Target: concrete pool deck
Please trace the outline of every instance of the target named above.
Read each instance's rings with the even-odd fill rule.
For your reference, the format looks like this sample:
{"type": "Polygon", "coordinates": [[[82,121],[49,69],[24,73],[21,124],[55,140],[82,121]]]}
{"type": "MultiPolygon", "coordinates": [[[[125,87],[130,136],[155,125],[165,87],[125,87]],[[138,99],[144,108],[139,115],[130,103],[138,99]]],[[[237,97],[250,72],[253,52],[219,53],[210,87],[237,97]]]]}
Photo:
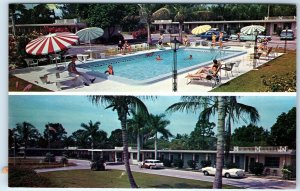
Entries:
{"type": "MultiPolygon", "coordinates": [[[[51,64],[53,65],[48,65],[15,70],[10,73],[15,76],[24,80],[52,91],[59,92],[83,92],[107,94],[124,93],[136,93],[138,94],[142,92],[153,93],[168,93],[172,92],[172,79],[171,77],[167,79],[156,82],[152,84],[142,85],[133,85],[122,83],[107,79],[97,77],[94,83],[89,86],[79,86],[74,87],[71,80],[66,76],[68,76],[67,71],[56,70],[56,64],[51,64]],[[48,83],[44,83],[40,77],[46,75],[44,74],[48,74],[48,83]]],[[[246,51],[247,54],[229,59],[224,61],[226,63],[241,60],[239,67],[234,67],[233,72],[233,78],[229,72],[229,78],[225,75],[225,71],[221,70],[221,83],[223,84],[249,71],[253,70],[252,62],[248,58],[250,53],[253,53],[253,48],[235,47],[231,47],[227,50],[235,50],[246,51]]],[[[195,73],[198,69],[190,71],[178,75],[177,86],[177,92],[190,92],[188,93],[207,92],[212,90],[212,82],[204,80],[193,81],[193,82],[187,85],[187,79],[184,77],[189,73],[195,73]]],[[[157,50],[147,50],[145,51],[140,51],[133,54],[142,54],[148,52],[159,51],[157,50]]],[[[260,59],[258,66],[259,66],[271,60],[264,59],[260,59]]],[[[115,55],[119,57],[122,57],[122,55],[115,55]]],[[[68,65],[66,63],[62,65],[68,65]]],[[[276,55],[280,56],[281,54],[276,55]]]]}

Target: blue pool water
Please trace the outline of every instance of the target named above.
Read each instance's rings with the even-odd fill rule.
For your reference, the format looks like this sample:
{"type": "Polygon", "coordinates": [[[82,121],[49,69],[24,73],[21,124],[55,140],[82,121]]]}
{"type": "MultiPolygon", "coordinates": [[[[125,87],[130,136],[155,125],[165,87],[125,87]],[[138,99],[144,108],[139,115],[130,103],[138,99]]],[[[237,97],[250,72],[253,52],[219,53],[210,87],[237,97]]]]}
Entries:
{"type": "MultiPolygon", "coordinates": [[[[146,54],[132,55],[120,58],[92,62],[84,64],[77,66],[89,71],[92,74],[101,77],[105,76],[103,74],[107,69],[108,65],[113,65],[115,76],[109,76],[109,79],[116,80],[125,83],[145,84],[154,82],[171,77],[172,73],[173,59],[173,50],[165,50],[163,51],[153,52],[153,56],[147,56],[146,54]],[[156,59],[157,55],[161,56],[162,60],[158,61],[156,59]]],[[[201,67],[201,66],[211,64],[213,59],[226,59],[243,54],[245,52],[229,50],[225,50],[219,51],[220,50],[200,49],[179,49],[177,52],[177,67],[178,73],[182,73],[201,67]],[[188,55],[192,55],[193,58],[190,60],[188,55]]]]}

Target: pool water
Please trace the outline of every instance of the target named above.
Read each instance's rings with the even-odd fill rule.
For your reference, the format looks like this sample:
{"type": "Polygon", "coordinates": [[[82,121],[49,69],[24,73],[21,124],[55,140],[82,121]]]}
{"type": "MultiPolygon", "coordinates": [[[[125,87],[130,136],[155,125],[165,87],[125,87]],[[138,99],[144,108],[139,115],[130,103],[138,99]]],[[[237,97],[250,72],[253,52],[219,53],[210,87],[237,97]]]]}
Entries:
{"type": "MultiPolygon", "coordinates": [[[[173,50],[165,50],[163,51],[153,52],[153,55],[149,56],[145,53],[145,54],[134,55],[118,58],[100,61],[92,62],[84,64],[77,66],[89,71],[95,75],[100,74],[99,77],[103,76],[103,74],[107,69],[108,65],[112,65],[114,70],[114,76],[110,76],[109,79],[115,80],[126,83],[135,83],[139,84],[152,83],[169,77],[172,75],[173,59],[174,54],[173,50]],[[161,56],[162,60],[158,61],[156,59],[157,55],[161,56]]],[[[211,64],[213,59],[227,59],[244,53],[240,51],[225,50],[219,51],[220,50],[200,49],[179,49],[177,52],[177,67],[178,73],[186,72],[200,67],[206,65],[211,64]],[[192,59],[188,59],[190,55],[192,55],[192,59]]]]}

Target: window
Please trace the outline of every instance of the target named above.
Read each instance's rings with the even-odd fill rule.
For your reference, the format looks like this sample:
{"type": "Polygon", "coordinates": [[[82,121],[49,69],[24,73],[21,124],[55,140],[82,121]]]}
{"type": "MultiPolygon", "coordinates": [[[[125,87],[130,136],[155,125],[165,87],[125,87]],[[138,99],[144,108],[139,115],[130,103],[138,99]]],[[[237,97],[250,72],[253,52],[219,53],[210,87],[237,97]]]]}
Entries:
{"type": "Polygon", "coordinates": [[[265,167],[279,168],[280,162],[280,158],[278,157],[265,157],[265,167]]]}

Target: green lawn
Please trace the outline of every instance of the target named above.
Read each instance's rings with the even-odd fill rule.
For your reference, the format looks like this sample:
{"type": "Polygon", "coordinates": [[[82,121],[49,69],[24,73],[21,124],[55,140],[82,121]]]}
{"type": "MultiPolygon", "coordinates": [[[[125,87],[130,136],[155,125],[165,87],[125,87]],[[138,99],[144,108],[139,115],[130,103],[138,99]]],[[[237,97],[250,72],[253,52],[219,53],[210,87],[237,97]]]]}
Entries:
{"type": "MultiPolygon", "coordinates": [[[[49,179],[54,187],[62,187],[85,188],[130,188],[127,176],[124,171],[116,170],[97,171],[85,170],[73,170],[71,171],[58,171],[54,172],[40,173],[41,176],[49,179]]],[[[135,180],[139,187],[144,188],[196,188],[201,189],[206,188],[211,189],[213,183],[196,180],[185,179],[163,176],[148,174],[133,172],[135,180]]],[[[224,185],[223,188],[234,189],[238,187],[236,187],[224,185]]]]}
{"type": "Polygon", "coordinates": [[[234,79],[225,84],[222,85],[212,90],[212,92],[264,92],[268,91],[279,92],[289,91],[296,92],[296,51],[289,51],[280,57],[273,60],[259,67],[258,66],[258,70],[253,70],[234,79]],[[264,80],[266,83],[263,83],[264,80]],[[267,84],[269,85],[263,85],[267,84]]]}

